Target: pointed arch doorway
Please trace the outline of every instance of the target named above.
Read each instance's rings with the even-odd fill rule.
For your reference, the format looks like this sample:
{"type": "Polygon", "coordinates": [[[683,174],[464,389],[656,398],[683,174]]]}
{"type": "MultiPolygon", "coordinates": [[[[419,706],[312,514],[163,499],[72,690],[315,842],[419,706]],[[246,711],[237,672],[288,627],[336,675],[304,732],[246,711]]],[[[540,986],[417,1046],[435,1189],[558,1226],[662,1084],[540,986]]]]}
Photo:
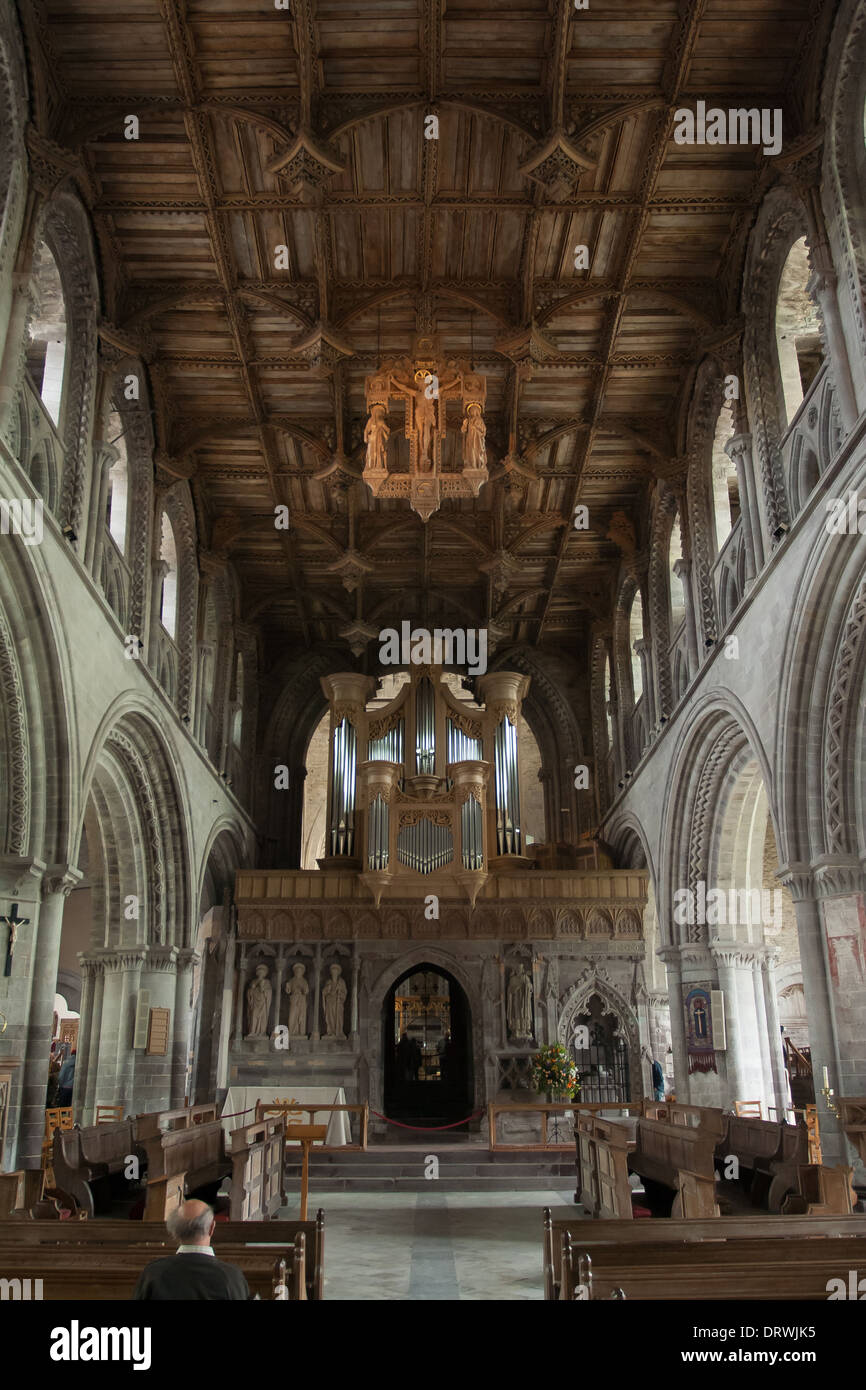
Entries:
{"type": "Polygon", "coordinates": [[[382,1012],[385,1114],[408,1123],[444,1123],[466,1117],[471,1111],[473,1092],[472,1037],[470,1008],[465,992],[452,973],[426,962],[413,966],[393,984],[385,996],[382,1012]]]}

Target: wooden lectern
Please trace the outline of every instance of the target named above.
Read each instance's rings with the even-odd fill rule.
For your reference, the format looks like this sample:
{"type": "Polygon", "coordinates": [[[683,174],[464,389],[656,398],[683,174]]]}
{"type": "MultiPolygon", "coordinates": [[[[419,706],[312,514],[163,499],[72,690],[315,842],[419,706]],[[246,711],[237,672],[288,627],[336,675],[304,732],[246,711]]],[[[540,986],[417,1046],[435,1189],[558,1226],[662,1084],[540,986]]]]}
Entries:
{"type": "Polygon", "coordinates": [[[309,1186],[309,1166],[310,1152],[312,1145],[315,1141],[322,1141],[326,1138],[328,1125],[303,1124],[287,1124],[286,1131],[286,1143],[299,1142],[302,1147],[302,1176],[299,1220],[307,1221],[307,1206],[309,1186]]]}

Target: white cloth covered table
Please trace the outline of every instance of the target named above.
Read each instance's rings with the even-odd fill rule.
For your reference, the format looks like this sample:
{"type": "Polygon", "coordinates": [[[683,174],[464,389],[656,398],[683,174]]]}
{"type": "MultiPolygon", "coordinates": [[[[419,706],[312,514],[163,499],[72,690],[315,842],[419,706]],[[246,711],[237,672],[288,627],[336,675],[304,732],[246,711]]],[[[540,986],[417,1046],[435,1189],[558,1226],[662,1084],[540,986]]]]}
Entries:
{"type": "MultiPolygon", "coordinates": [[[[232,1119],[223,1119],[223,1126],[227,1135],[233,1130],[255,1121],[255,1103],[260,1100],[266,1103],[289,1099],[305,1105],[317,1102],[325,1104],[346,1104],[345,1088],[329,1086],[309,1086],[305,1087],[289,1086],[236,1086],[229,1087],[222,1113],[223,1117],[234,1115],[232,1119]],[[246,1115],[236,1114],[249,1108],[250,1113],[246,1115]]],[[[348,1112],[330,1112],[324,1111],[311,1115],[304,1113],[304,1123],[329,1124],[325,1144],[335,1147],[351,1144],[352,1138],[348,1112]]]]}

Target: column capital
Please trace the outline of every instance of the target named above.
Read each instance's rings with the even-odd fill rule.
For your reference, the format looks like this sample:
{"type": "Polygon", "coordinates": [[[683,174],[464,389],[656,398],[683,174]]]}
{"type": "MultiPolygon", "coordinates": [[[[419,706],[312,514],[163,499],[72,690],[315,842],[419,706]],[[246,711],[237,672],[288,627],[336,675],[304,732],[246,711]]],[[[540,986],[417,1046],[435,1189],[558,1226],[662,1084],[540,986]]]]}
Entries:
{"type": "Polygon", "coordinates": [[[120,452],[115,446],[106,441],[100,440],[93,440],[93,460],[96,471],[107,473],[112,465],[120,459],[120,452]]]}
{"type": "Polygon", "coordinates": [[[854,855],[835,854],[822,856],[813,861],[812,868],[818,897],[825,898],[840,896],[850,896],[866,892],[866,869],[854,855]]]}
{"type": "Polygon", "coordinates": [[[807,862],[793,862],[787,865],[781,866],[775,871],[775,876],[789,892],[795,902],[813,899],[817,896],[812,868],[807,862]]]}
{"type": "Polygon", "coordinates": [[[83,875],[81,870],[70,865],[58,865],[48,868],[42,880],[42,897],[44,901],[47,896],[58,894],[66,898],[79,883],[83,875]]]}
{"type": "Polygon", "coordinates": [[[763,947],[717,939],[711,941],[709,950],[712,958],[717,965],[733,968],[747,968],[760,965],[763,954],[763,947]]]}

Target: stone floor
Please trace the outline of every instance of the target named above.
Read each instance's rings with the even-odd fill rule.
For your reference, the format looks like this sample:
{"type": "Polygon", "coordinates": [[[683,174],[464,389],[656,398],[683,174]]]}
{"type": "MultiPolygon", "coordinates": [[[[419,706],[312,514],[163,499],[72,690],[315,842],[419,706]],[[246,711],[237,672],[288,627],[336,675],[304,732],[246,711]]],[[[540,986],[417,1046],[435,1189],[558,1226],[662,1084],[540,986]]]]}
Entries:
{"type": "Polygon", "coordinates": [[[432,1181],[429,1193],[329,1192],[319,1204],[311,1193],[310,1216],[320,1204],[325,1209],[325,1298],[332,1300],[542,1300],[542,1210],[547,1206],[578,1216],[571,1191],[512,1192],[492,1194],[484,1192],[437,1192],[432,1181]]]}

